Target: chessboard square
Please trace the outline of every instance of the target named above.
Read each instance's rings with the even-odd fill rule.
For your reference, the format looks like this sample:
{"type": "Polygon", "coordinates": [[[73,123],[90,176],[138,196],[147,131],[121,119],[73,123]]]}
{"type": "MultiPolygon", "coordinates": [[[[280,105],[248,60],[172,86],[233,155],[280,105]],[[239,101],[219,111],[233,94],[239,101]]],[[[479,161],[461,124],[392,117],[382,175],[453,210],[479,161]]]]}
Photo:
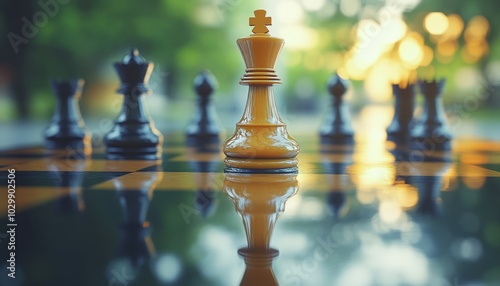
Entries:
{"type": "MultiPolygon", "coordinates": [[[[136,191],[140,190],[137,186],[137,184],[125,184],[123,183],[139,182],[144,181],[145,178],[150,179],[154,177],[159,178],[158,182],[154,183],[155,187],[154,188],[155,191],[192,191],[200,189],[222,190],[222,185],[224,178],[223,173],[181,172],[136,172],[134,173],[130,173],[116,179],[107,181],[92,187],[91,190],[116,190],[115,184],[118,184],[122,190],[127,190],[136,191]]],[[[149,188],[148,184],[144,186],[149,188]]]]}
{"type": "Polygon", "coordinates": [[[49,156],[49,155],[46,151],[46,149],[42,147],[24,147],[22,148],[17,148],[12,150],[8,150],[0,151],[0,157],[5,158],[39,158],[49,156]]]}
{"type": "MultiPolygon", "coordinates": [[[[75,192],[75,187],[55,187],[33,186],[16,186],[16,213],[21,212],[45,203],[70,194],[71,192],[75,192]]],[[[0,204],[0,218],[3,218],[7,216],[7,204],[0,204]]],[[[0,195],[5,198],[7,197],[7,188],[2,188],[0,191],[0,195]]],[[[77,189],[81,189],[81,187],[76,187],[77,189]]]]}
{"type": "Polygon", "coordinates": [[[0,170],[6,170],[3,168],[10,169],[10,166],[15,165],[16,165],[27,162],[27,161],[32,160],[29,158],[0,158],[0,170]]]}
{"type": "Polygon", "coordinates": [[[500,165],[484,165],[478,166],[474,165],[462,164],[458,166],[458,168],[457,172],[459,176],[466,177],[500,177],[500,165]]]}
{"type": "Polygon", "coordinates": [[[16,164],[1,168],[0,170],[6,170],[10,168],[16,169],[16,171],[48,171],[67,172],[82,171],[101,172],[105,171],[112,172],[132,172],[152,166],[159,165],[161,161],[147,160],[78,160],[66,159],[42,158],[16,164]]]}
{"type": "Polygon", "coordinates": [[[90,165],[87,171],[98,172],[134,172],[144,168],[156,166],[161,164],[161,160],[92,160],[90,165]]]}
{"type": "Polygon", "coordinates": [[[188,154],[184,154],[176,156],[171,158],[170,161],[175,162],[188,162],[192,161],[199,162],[221,162],[223,161],[225,157],[224,153],[220,152],[221,153],[204,153],[188,154]]]}

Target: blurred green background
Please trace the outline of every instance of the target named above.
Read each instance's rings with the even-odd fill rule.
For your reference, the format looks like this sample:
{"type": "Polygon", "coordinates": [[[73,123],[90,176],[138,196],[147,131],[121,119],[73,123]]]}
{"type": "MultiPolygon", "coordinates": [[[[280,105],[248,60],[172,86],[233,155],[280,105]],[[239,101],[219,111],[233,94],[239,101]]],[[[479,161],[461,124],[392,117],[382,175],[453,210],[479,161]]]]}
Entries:
{"type": "Polygon", "coordinates": [[[153,117],[186,120],[193,99],[192,80],[201,69],[209,68],[220,82],[216,96],[221,113],[242,111],[234,105],[245,101],[246,89],[237,85],[245,66],[235,43],[237,38],[250,34],[248,19],[255,9],[264,8],[273,19],[271,34],[285,39],[285,46],[276,66],[284,84],[276,89],[286,114],[321,114],[323,103],[326,99],[326,80],[335,70],[353,82],[352,92],[348,96],[353,109],[371,104],[391,104],[390,84],[401,81],[447,77],[448,82],[444,96],[448,113],[472,115],[492,119],[500,105],[498,87],[500,83],[500,57],[498,2],[493,0],[464,1],[370,0],[283,0],[277,1],[199,0],[188,1],[158,0],[144,2],[122,1],[36,0],[14,1],[2,0],[0,7],[0,82],[0,121],[7,122],[23,120],[48,120],[53,112],[54,102],[49,82],[53,78],[84,78],[86,83],[81,102],[82,113],[85,118],[114,117],[118,112],[113,107],[120,98],[115,93],[119,83],[111,63],[121,60],[130,48],[137,47],[146,59],[155,63],[155,70],[150,81],[154,94],[149,100],[153,117]]]}

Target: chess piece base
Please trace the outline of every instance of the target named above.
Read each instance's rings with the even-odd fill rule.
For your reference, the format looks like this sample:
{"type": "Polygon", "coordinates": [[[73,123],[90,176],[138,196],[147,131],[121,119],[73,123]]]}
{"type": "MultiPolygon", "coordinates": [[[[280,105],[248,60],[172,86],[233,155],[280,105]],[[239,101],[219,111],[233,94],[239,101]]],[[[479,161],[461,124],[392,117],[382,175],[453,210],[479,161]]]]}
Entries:
{"type": "Polygon", "coordinates": [[[225,172],[246,173],[291,173],[299,171],[297,166],[298,162],[297,158],[277,159],[258,159],[238,158],[226,157],[225,162],[225,172]]]}
{"type": "Polygon", "coordinates": [[[197,134],[187,134],[186,137],[186,145],[191,146],[200,146],[207,145],[218,144],[221,142],[219,134],[201,134],[203,135],[197,134]]]}
{"type": "Polygon", "coordinates": [[[46,138],[45,145],[46,149],[64,149],[68,148],[78,150],[86,150],[91,148],[91,137],[88,133],[81,138],[65,137],[52,137],[46,138]]]}
{"type": "Polygon", "coordinates": [[[112,160],[157,160],[161,158],[161,147],[153,146],[155,147],[144,147],[140,148],[136,147],[106,147],[106,158],[112,160]]]}
{"type": "Polygon", "coordinates": [[[354,144],[354,138],[353,134],[341,134],[335,135],[325,134],[321,134],[321,144],[342,145],[349,145],[354,144]]]}
{"type": "Polygon", "coordinates": [[[452,148],[451,139],[450,139],[446,137],[438,137],[434,138],[430,137],[429,138],[421,137],[413,137],[411,143],[411,148],[426,151],[433,151],[437,150],[440,151],[447,150],[451,150],[452,148]]]}

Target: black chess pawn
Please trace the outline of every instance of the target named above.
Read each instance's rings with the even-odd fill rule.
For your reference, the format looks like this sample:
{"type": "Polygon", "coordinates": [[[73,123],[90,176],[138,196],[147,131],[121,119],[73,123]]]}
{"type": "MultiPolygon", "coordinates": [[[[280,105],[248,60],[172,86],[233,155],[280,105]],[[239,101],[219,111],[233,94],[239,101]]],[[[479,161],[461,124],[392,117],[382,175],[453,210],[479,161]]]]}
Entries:
{"type": "Polygon", "coordinates": [[[211,101],[211,96],[217,84],[216,79],[210,71],[204,70],[197,75],[194,80],[194,87],[197,97],[196,111],[194,112],[194,116],[186,128],[186,139],[188,145],[209,144],[216,144],[220,142],[220,135],[221,131],[215,109],[211,101]]]}
{"type": "Polygon", "coordinates": [[[446,118],[441,96],[445,83],[445,79],[441,79],[440,81],[419,81],[419,86],[424,98],[424,104],[423,113],[413,129],[411,136],[412,138],[412,147],[418,149],[426,151],[441,150],[450,150],[452,137],[450,132],[447,127],[446,118]]]}
{"type": "Polygon", "coordinates": [[[50,149],[63,149],[67,148],[83,150],[90,148],[91,146],[90,142],[91,138],[90,132],[86,128],[80,112],[78,103],[84,83],[83,79],[75,79],[73,80],[52,80],[52,87],[57,99],[56,108],[50,124],[45,131],[46,147],[50,149]]]}
{"type": "Polygon", "coordinates": [[[406,145],[410,136],[410,132],[412,127],[413,119],[415,95],[415,85],[408,83],[406,85],[396,84],[392,85],[393,94],[395,98],[394,109],[394,115],[390,124],[386,130],[387,134],[387,140],[392,141],[400,145],[406,145]]]}
{"type": "Polygon", "coordinates": [[[145,105],[143,101],[143,95],[150,92],[147,83],[153,68],[153,63],[147,62],[144,58],[140,56],[137,49],[132,49],[129,55],[125,56],[122,62],[113,64],[122,82],[118,92],[124,95],[123,107],[112,129],[105,137],[106,151],[108,159],[132,159],[155,160],[160,158],[161,148],[163,137],[155,127],[149,116],[145,105]]]}
{"type": "Polygon", "coordinates": [[[348,82],[340,77],[338,74],[333,74],[328,81],[328,90],[332,97],[332,104],[331,106],[332,110],[328,112],[325,120],[320,129],[321,143],[326,144],[352,144],[353,142],[354,132],[351,125],[348,109],[343,100],[343,97],[348,88],[348,82]]]}

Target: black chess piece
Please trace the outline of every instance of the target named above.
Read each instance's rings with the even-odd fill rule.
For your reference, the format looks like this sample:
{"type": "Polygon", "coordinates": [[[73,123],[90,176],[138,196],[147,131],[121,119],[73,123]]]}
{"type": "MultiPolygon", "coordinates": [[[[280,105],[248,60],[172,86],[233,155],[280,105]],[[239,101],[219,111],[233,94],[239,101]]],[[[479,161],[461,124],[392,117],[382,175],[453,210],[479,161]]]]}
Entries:
{"type": "Polygon", "coordinates": [[[154,252],[150,239],[151,231],[149,222],[146,221],[146,215],[151,198],[147,193],[140,191],[126,191],[122,192],[119,192],[120,204],[126,221],[121,225],[121,236],[119,250],[120,255],[128,258],[134,266],[138,266],[144,263],[154,252]]]}
{"type": "Polygon", "coordinates": [[[423,114],[413,129],[411,134],[412,140],[412,148],[426,151],[441,150],[450,150],[452,136],[447,126],[445,113],[440,94],[442,93],[445,83],[445,79],[441,79],[440,81],[419,81],[419,86],[424,98],[424,103],[423,114]]]}
{"type": "Polygon", "coordinates": [[[91,135],[85,125],[80,112],[78,103],[84,83],[83,79],[75,79],[71,80],[52,80],[52,88],[57,99],[56,108],[50,124],[45,131],[46,147],[50,149],[62,149],[67,148],[83,150],[91,147],[90,141],[91,135]]]}
{"type": "Polygon", "coordinates": [[[328,81],[328,90],[332,97],[332,110],[328,112],[325,120],[320,129],[321,143],[326,144],[353,144],[354,140],[354,132],[351,126],[348,109],[343,100],[344,95],[348,89],[348,82],[335,73],[330,78],[328,81]]]}
{"type": "Polygon", "coordinates": [[[395,84],[392,85],[393,94],[395,98],[394,109],[394,115],[390,124],[386,130],[387,134],[387,140],[395,142],[396,144],[405,145],[407,144],[409,139],[413,121],[415,95],[414,90],[415,85],[410,83],[405,84],[407,85],[395,84]]]}
{"type": "Polygon", "coordinates": [[[143,94],[149,93],[150,90],[147,85],[154,64],[145,60],[139,53],[137,49],[133,49],[120,63],[115,63],[114,66],[122,82],[118,92],[124,95],[123,107],[112,129],[105,137],[106,151],[108,159],[127,159],[156,160],[160,158],[161,148],[163,137],[155,127],[152,120],[149,116],[145,105],[143,101],[143,94]]]}
{"type": "MultiPolygon", "coordinates": [[[[451,166],[450,153],[443,153],[440,157],[436,156],[432,158],[426,158],[426,162],[430,161],[434,162],[436,166],[432,170],[432,174],[421,175],[424,173],[420,170],[416,171],[417,175],[408,176],[408,182],[418,189],[418,201],[416,209],[417,212],[423,215],[435,216],[441,214],[442,210],[438,200],[440,196],[443,183],[443,174],[446,173],[451,166]]],[[[426,168],[423,165],[422,168],[426,168]]]]}
{"type": "Polygon", "coordinates": [[[337,219],[341,217],[348,204],[346,193],[352,187],[352,183],[349,178],[347,171],[347,168],[353,164],[353,150],[352,146],[334,146],[336,148],[329,148],[333,146],[325,144],[321,145],[322,163],[323,170],[325,173],[330,175],[325,179],[327,184],[329,187],[326,199],[327,209],[332,216],[337,219]]]}
{"type": "Polygon", "coordinates": [[[221,127],[219,125],[215,109],[211,101],[211,96],[217,84],[216,79],[210,71],[204,70],[197,75],[194,80],[194,87],[197,97],[197,101],[196,110],[192,119],[185,130],[187,143],[188,145],[209,144],[216,144],[220,142],[221,127]]]}
{"type": "Polygon", "coordinates": [[[196,189],[194,201],[194,206],[204,218],[207,218],[213,214],[216,208],[218,199],[217,198],[217,193],[214,189],[213,184],[214,177],[213,174],[216,173],[221,165],[220,156],[220,145],[214,144],[202,144],[187,148],[187,156],[189,167],[194,174],[194,178],[196,185],[196,189]],[[199,160],[200,155],[206,158],[206,160],[199,160]]]}

